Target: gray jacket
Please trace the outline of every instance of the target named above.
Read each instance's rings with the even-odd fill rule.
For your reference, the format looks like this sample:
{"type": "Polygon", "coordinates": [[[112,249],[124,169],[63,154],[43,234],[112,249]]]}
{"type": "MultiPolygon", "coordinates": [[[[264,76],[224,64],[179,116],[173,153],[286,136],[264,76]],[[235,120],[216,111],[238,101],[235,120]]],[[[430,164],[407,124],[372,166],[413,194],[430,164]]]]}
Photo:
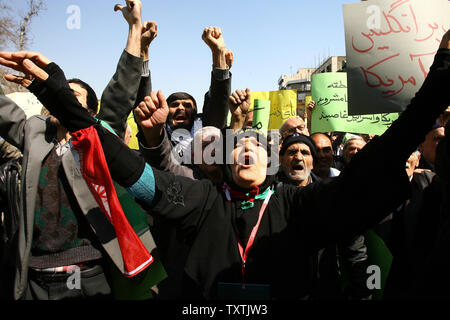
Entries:
{"type": "MultiPolygon", "coordinates": [[[[22,173],[22,184],[20,210],[23,214],[19,216],[18,251],[15,272],[14,299],[22,299],[26,291],[28,279],[28,268],[33,236],[34,214],[39,177],[43,160],[50,153],[54,146],[52,130],[47,118],[42,116],[34,116],[28,119],[22,109],[7,97],[0,95],[0,135],[23,152],[22,173]]],[[[124,121],[123,114],[132,109],[134,105],[141,75],[142,65],[142,59],[123,52],[118,64],[117,71],[110,82],[102,97],[102,104],[100,114],[111,115],[105,119],[114,128],[120,128],[124,121]],[[120,109],[117,108],[117,103],[122,103],[120,109]],[[117,96],[123,97],[119,101],[117,96]]],[[[103,216],[80,171],[75,150],[70,150],[62,156],[62,165],[68,181],[73,191],[81,210],[94,230],[98,230],[99,225],[92,216],[103,216]]],[[[124,270],[123,262],[117,237],[107,242],[102,241],[102,245],[112,260],[120,270],[124,270]]],[[[140,236],[141,240],[150,252],[155,246],[153,239],[149,231],[140,236]]]]}

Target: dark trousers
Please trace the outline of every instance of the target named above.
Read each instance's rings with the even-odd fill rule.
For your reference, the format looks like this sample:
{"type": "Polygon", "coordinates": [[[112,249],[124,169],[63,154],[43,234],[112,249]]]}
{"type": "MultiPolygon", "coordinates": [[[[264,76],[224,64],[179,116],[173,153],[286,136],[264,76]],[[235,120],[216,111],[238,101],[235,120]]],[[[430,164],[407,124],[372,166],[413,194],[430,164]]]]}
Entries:
{"type": "Polygon", "coordinates": [[[107,278],[101,265],[94,265],[96,266],[82,268],[78,274],[74,273],[46,273],[30,270],[26,299],[29,300],[62,300],[66,299],[85,300],[112,299],[111,289],[108,283],[107,278]],[[79,281],[75,278],[79,275],[79,281]]]}

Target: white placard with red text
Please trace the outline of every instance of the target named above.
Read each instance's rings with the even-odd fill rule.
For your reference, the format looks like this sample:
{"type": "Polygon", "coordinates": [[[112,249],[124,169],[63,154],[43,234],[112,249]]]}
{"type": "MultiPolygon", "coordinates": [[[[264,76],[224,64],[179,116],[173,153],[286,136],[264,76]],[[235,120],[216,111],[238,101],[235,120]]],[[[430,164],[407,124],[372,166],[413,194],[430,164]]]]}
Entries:
{"type": "Polygon", "coordinates": [[[372,0],[343,5],[346,43],[348,86],[348,111],[350,115],[400,112],[404,110],[420,87],[427,75],[442,37],[450,26],[450,1],[446,0],[372,0]]]}

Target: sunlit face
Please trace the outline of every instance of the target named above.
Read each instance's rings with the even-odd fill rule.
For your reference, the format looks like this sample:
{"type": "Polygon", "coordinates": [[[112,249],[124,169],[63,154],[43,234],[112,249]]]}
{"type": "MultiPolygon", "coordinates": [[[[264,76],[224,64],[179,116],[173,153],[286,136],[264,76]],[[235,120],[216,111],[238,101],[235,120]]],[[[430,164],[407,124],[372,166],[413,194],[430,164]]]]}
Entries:
{"type": "Polygon", "coordinates": [[[293,134],[297,132],[298,133],[305,135],[309,135],[309,132],[305,123],[302,118],[296,117],[295,118],[291,118],[287,120],[286,121],[282,126],[280,132],[282,136],[283,139],[288,136],[293,134]]]}
{"type": "Polygon", "coordinates": [[[80,85],[76,83],[69,83],[69,86],[72,90],[75,96],[83,108],[87,109],[88,111],[87,98],[88,93],[86,89],[85,89],[80,85]]]}
{"type": "Polygon", "coordinates": [[[366,144],[365,140],[359,139],[353,139],[348,142],[343,150],[343,155],[346,162],[347,163],[349,163],[353,156],[363,148],[366,144]]]}
{"type": "Polygon", "coordinates": [[[230,165],[232,174],[233,180],[237,185],[243,188],[250,188],[261,185],[266,180],[268,161],[268,156],[264,145],[257,141],[256,137],[243,137],[236,145],[232,153],[233,164],[230,165]]]}
{"type": "Polygon", "coordinates": [[[434,165],[436,156],[436,149],[440,140],[442,140],[445,136],[445,134],[444,127],[440,127],[430,131],[426,136],[425,141],[421,143],[419,148],[423,157],[429,162],[434,165]]]}
{"type": "MultiPolygon", "coordinates": [[[[76,83],[68,83],[69,86],[72,90],[75,96],[80,104],[83,108],[87,109],[92,116],[95,116],[95,113],[88,109],[87,102],[87,97],[88,93],[86,89],[85,89],[80,85],[76,83]]],[[[61,124],[59,120],[52,115],[50,114],[49,118],[51,123],[56,126],[60,126],[61,124]]]]}
{"type": "Polygon", "coordinates": [[[317,160],[314,166],[314,171],[321,172],[329,172],[330,169],[333,163],[334,157],[334,153],[330,139],[325,136],[321,134],[311,136],[316,146],[317,154],[317,160]]]}
{"type": "Polygon", "coordinates": [[[303,143],[294,143],[288,147],[283,155],[280,155],[280,164],[283,171],[286,176],[295,184],[299,186],[303,186],[307,184],[309,179],[310,174],[313,168],[313,157],[310,150],[309,146],[303,143]]]}
{"type": "Polygon", "coordinates": [[[186,99],[184,100],[176,100],[170,103],[169,108],[169,112],[168,119],[169,123],[172,128],[179,128],[190,129],[192,125],[193,116],[194,108],[194,102],[190,99],[186,99]]]}

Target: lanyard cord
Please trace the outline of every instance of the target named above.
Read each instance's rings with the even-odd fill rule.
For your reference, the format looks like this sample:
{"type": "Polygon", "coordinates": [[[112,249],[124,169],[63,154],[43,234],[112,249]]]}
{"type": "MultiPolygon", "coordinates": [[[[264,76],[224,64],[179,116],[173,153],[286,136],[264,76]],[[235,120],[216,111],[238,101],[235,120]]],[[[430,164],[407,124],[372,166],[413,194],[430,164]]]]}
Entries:
{"type": "MultiPolygon", "coordinates": [[[[241,273],[242,271],[242,285],[245,289],[245,271],[247,258],[251,248],[253,244],[263,216],[273,192],[270,188],[260,209],[259,214],[258,220],[253,228],[246,246],[245,251],[238,236],[236,234],[238,245],[238,247],[242,262],[241,273]]],[[[232,201],[229,193],[228,188],[224,188],[225,193],[228,201],[232,201]]]]}

